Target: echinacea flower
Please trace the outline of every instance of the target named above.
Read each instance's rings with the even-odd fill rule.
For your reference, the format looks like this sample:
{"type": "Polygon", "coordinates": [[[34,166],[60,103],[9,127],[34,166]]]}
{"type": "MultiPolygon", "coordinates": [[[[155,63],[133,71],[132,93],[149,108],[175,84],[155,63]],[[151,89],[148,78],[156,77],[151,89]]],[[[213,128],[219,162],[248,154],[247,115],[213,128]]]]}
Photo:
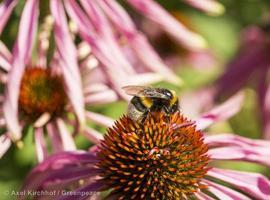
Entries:
{"type": "Polygon", "coordinates": [[[268,34],[269,32],[268,27],[251,26],[244,29],[241,38],[240,49],[236,56],[232,59],[228,65],[228,67],[222,75],[218,79],[216,83],[216,97],[224,96],[228,96],[241,89],[245,87],[251,87],[255,89],[257,96],[260,113],[262,121],[263,129],[263,136],[266,140],[270,138],[270,96],[269,73],[270,59],[269,55],[270,51],[270,39],[268,34]]]}
{"type": "MultiPolygon", "coordinates": [[[[229,134],[223,134],[208,136],[196,128],[196,125],[206,128],[209,124],[200,125],[202,121],[206,120],[206,114],[198,121],[189,121],[179,111],[169,116],[161,112],[150,112],[143,123],[138,123],[125,116],[116,121],[114,125],[108,131],[104,138],[94,151],[84,152],[80,151],[63,153],[52,156],[34,168],[27,178],[21,191],[30,191],[30,195],[22,195],[19,199],[36,198],[31,192],[42,193],[37,199],[100,199],[105,195],[105,199],[198,199],[202,200],[215,199],[270,199],[270,181],[262,174],[217,168],[213,163],[220,160],[247,161],[270,166],[269,141],[255,140],[229,134]],[[102,191],[107,191],[104,195],[102,191]]],[[[214,119],[212,123],[222,116],[223,112],[235,106],[226,104],[222,105],[217,109],[208,113],[208,118],[214,119]]]]}
{"type": "MultiPolygon", "coordinates": [[[[7,151],[12,142],[16,143],[20,148],[23,144],[21,139],[24,128],[30,125],[34,128],[34,136],[36,147],[37,157],[40,162],[47,156],[49,151],[45,136],[46,132],[54,152],[76,149],[71,132],[80,132],[88,138],[91,142],[96,143],[102,138],[102,134],[84,125],[87,120],[91,120],[102,125],[109,126],[112,124],[112,120],[102,115],[85,110],[85,108],[89,103],[88,99],[94,97],[97,93],[90,90],[84,80],[88,80],[93,71],[82,63],[80,67],[77,60],[77,54],[80,55],[73,43],[72,39],[66,26],[66,18],[60,17],[59,14],[64,11],[59,8],[53,12],[54,22],[50,16],[46,18],[44,23],[37,34],[38,4],[36,0],[28,0],[24,9],[20,25],[17,39],[11,54],[7,48],[1,42],[1,66],[3,70],[1,72],[2,82],[5,86],[5,95],[1,95],[1,104],[3,104],[3,115],[0,119],[1,123],[1,127],[4,132],[0,137],[0,158],[7,151]],[[55,35],[56,48],[53,52],[53,58],[48,61],[47,56],[49,45],[49,36],[54,27],[55,35]],[[32,56],[34,51],[33,44],[38,34],[36,57],[32,56]],[[61,23],[61,30],[59,27],[61,23]]],[[[109,88],[104,87],[98,92],[106,92],[107,96],[97,99],[93,99],[90,103],[91,105],[104,103],[110,101],[115,101],[116,93],[108,95],[109,88]]]]}

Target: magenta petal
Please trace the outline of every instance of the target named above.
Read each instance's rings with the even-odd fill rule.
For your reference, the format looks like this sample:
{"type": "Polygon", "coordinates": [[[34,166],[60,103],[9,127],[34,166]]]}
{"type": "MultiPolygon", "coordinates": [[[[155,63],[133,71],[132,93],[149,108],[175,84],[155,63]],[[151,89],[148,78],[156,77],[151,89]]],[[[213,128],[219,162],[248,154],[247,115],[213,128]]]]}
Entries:
{"type": "Polygon", "coordinates": [[[106,127],[110,127],[114,124],[114,120],[110,118],[100,114],[89,111],[87,111],[86,114],[87,119],[94,121],[96,123],[106,127]]]}
{"type": "Polygon", "coordinates": [[[1,159],[3,155],[4,155],[11,145],[11,141],[8,137],[7,134],[4,134],[0,136],[0,157],[1,159]]]}
{"type": "Polygon", "coordinates": [[[173,37],[181,44],[187,48],[191,50],[199,50],[206,47],[206,43],[204,39],[200,36],[192,32],[185,27],[175,19],[160,6],[159,4],[152,0],[128,0],[129,4],[130,4],[136,9],[142,13],[142,15],[143,15],[149,18],[155,22],[168,33],[173,37]]]}
{"type": "Polygon", "coordinates": [[[215,183],[211,181],[206,180],[202,181],[208,185],[208,186],[207,190],[214,194],[216,196],[220,199],[233,200],[251,200],[250,198],[234,190],[229,188],[215,183]]]}
{"type": "Polygon", "coordinates": [[[219,15],[224,13],[225,9],[223,5],[214,0],[183,0],[188,4],[189,4],[194,7],[210,14],[211,15],[219,15]]]}
{"type": "Polygon", "coordinates": [[[103,139],[103,135],[99,132],[94,129],[90,128],[91,127],[86,127],[83,131],[82,133],[87,139],[93,143],[97,144],[103,139]]]}
{"type": "Polygon", "coordinates": [[[213,107],[213,94],[214,92],[212,88],[205,88],[195,91],[189,91],[182,94],[181,95],[180,100],[180,104],[181,112],[183,113],[190,118],[195,119],[203,112],[203,110],[209,109],[213,107]]]}
{"type": "Polygon", "coordinates": [[[218,96],[232,94],[237,91],[242,87],[250,80],[256,77],[256,73],[261,70],[266,70],[270,63],[269,50],[269,46],[267,45],[268,37],[261,29],[257,27],[252,26],[247,28],[246,33],[242,35],[242,47],[239,52],[231,62],[228,66],[228,68],[222,76],[217,80],[218,96]],[[254,48],[249,48],[251,46],[254,48]]]}
{"type": "Polygon", "coordinates": [[[107,89],[107,90],[100,92],[90,94],[85,97],[85,103],[89,105],[93,105],[104,104],[114,102],[118,100],[119,98],[115,92],[113,90],[107,89]]]}
{"type": "Polygon", "coordinates": [[[19,31],[18,36],[13,54],[19,58],[23,61],[24,64],[28,64],[30,58],[32,53],[31,51],[35,39],[37,28],[37,23],[39,12],[39,5],[38,0],[28,0],[25,5],[24,8],[21,19],[19,27],[19,31]]]}
{"type": "Polygon", "coordinates": [[[8,20],[10,16],[13,9],[17,3],[17,0],[4,0],[0,5],[0,36],[2,32],[4,27],[8,20]]]}
{"type": "Polygon", "coordinates": [[[56,120],[56,125],[58,129],[60,137],[61,137],[62,144],[63,146],[63,150],[68,151],[76,150],[76,147],[74,141],[65,124],[63,120],[59,118],[57,119],[56,120]]]}
{"type": "Polygon", "coordinates": [[[268,82],[268,75],[267,71],[262,71],[263,75],[262,73],[261,78],[258,90],[258,100],[259,102],[261,119],[263,127],[263,137],[266,139],[270,139],[270,86],[268,82]]]}
{"type": "Polygon", "coordinates": [[[34,133],[35,142],[37,158],[39,162],[42,162],[45,158],[47,156],[46,143],[43,135],[43,131],[42,128],[37,128],[34,133]]]}
{"type": "Polygon", "coordinates": [[[219,121],[225,120],[231,117],[237,113],[240,109],[242,105],[244,98],[244,96],[242,92],[240,92],[235,95],[220,105],[216,107],[204,114],[198,119],[196,120],[197,124],[197,128],[202,130],[206,128],[212,124],[219,121]]]}
{"type": "Polygon", "coordinates": [[[232,147],[225,147],[210,149],[209,151],[209,155],[210,155],[212,159],[223,160],[235,160],[246,161],[263,164],[263,165],[270,166],[270,146],[268,147],[256,147],[256,148],[251,146],[247,147],[234,147],[230,146],[232,147]]]}
{"type": "Polygon", "coordinates": [[[196,198],[199,200],[213,200],[215,199],[206,194],[202,192],[198,192],[196,193],[195,194],[196,198]]]}
{"type": "Polygon", "coordinates": [[[64,76],[65,83],[67,87],[67,93],[79,120],[82,124],[85,122],[84,109],[84,104],[82,86],[80,74],[78,65],[77,60],[77,52],[72,40],[68,29],[67,22],[63,6],[61,1],[57,0],[52,0],[50,6],[51,4],[51,11],[55,21],[55,39],[57,48],[60,58],[59,62],[64,76]]]}
{"type": "MultiPolygon", "coordinates": [[[[95,162],[96,164],[96,159],[95,155],[90,153],[85,152],[81,152],[65,152],[57,154],[47,158],[40,164],[35,167],[30,173],[27,177],[21,190],[24,191],[29,190],[33,190],[33,191],[45,189],[51,185],[69,181],[80,180],[80,178],[93,178],[97,175],[97,171],[94,167],[95,162]]],[[[20,199],[25,199],[26,197],[22,195],[20,199]]]]}
{"type": "Polygon", "coordinates": [[[266,177],[262,175],[257,173],[241,172],[236,171],[232,170],[227,170],[214,168],[208,171],[208,175],[229,183],[246,193],[253,197],[257,199],[270,199],[270,182],[266,177]]]}
{"type": "Polygon", "coordinates": [[[6,119],[7,125],[11,133],[12,140],[17,140],[21,138],[21,129],[18,120],[18,100],[20,84],[21,79],[24,72],[25,65],[28,64],[29,59],[31,54],[31,51],[35,37],[37,27],[38,11],[39,11],[38,6],[38,0],[28,0],[24,8],[21,19],[20,23],[18,36],[13,52],[13,58],[12,67],[9,74],[8,81],[6,87],[5,95],[5,99],[3,107],[4,114],[6,119]]]}
{"type": "Polygon", "coordinates": [[[206,136],[205,141],[210,147],[216,147],[214,146],[220,147],[227,146],[231,146],[250,147],[255,147],[253,148],[260,147],[268,147],[270,146],[270,142],[266,140],[255,139],[251,139],[243,137],[237,135],[229,134],[221,134],[217,135],[206,136]]]}
{"type": "Polygon", "coordinates": [[[12,57],[11,53],[9,51],[5,45],[0,41],[0,68],[1,68],[6,71],[9,71],[11,67],[12,57]]]}
{"type": "Polygon", "coordinates": [[[211,148],[209,151],[210,154],[212,159],[218,159],[225,160],[223,159],[236,160],[240,160],[258,163],[260,163],[267,166],[270,166],[270,143],[269,141],[259,140],[254,140],[235,135],[225,134],[220,135],[208,136],[205,138],[205,142],[211,147],[218,147],[216,148],[211,148]]]}
{"type": "Polygon", "coordinates": [[[57,129],[54,125],[53,123],[48,123],[46,126],[47,131],[48,135],[49,138],[52,143],[53,152],[55,153],[63,151],[63,147],[62,143],[61,138],[57,129]]]}
{"type": "MultiPolygon", "coordinates": [[[[95,82],[91,82],[91,84],[85,84],[84,90],[84,94],[89,94],[101,92],[108,90],[110,90],[110,88],[104,84],[103,83],[95,82]]],[[[90,82],[92,78],[93,77],[88,76],[87,79],[88,77],[90,82]]]]}

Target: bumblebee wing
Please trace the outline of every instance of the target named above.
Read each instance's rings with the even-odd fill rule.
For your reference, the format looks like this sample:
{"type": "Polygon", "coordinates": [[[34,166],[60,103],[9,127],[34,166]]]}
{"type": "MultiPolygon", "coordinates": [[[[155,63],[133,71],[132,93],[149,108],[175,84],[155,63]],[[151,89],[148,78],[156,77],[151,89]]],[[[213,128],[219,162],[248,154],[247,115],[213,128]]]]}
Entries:
{"type": "Polygon", "coordinates": [[[160,92],[158,88],[154,88],[146,86],[125,86],[121,88],[129,95],[141,97],[158,98],[168,99],[168,97],[164,94],[160,92]]]}
{"type": "Polygon", "coordinates": [[[137,97],[143,96],[145,90],[149,89],[151,87],[143,86],[137,86],[132,85],[128,86],[125,86],[121,88],[126,92],[126,94],[133,96],[139,96],[137,97]]]}

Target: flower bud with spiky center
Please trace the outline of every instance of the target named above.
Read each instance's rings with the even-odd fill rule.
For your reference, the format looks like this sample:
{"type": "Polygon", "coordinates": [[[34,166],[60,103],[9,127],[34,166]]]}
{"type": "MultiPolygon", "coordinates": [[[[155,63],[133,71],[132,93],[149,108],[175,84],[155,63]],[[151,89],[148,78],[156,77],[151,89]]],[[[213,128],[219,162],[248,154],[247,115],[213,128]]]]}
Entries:
{"type": "Polygon", "coordinates": [[[122,117],[119,121],[116,122],[114,127],[110,129],[102,142],[98,154],[99,159],[98,166],[101,171],[101,180],[105,186],[105,189],[112,189],[111,195],[119,199],[185,199],[190,197],[197,191],[205,187],[200,182],[207,172],[208,168],[209,156],[207,155],[208,147],[203,141],[202,133],[196,129],[194,123],[188,120],[178,112],[168,116],[162,112],[149,113],[144,123],[138,123],[126,116],[122,117]]]}
{"type": "Polygon", "coordinates": [[[63,81],[59,75],[53,75],[50,69],[36,68],[27,68],[25,71],[21,81],[21,84],[19,98],[19,108],[22,113],[28,120],[33,121],[40,117],[44,113],[49,113],[51,116],[60,115],[64,109],[66,102],[66,96],[63,85],[63,81]]]}

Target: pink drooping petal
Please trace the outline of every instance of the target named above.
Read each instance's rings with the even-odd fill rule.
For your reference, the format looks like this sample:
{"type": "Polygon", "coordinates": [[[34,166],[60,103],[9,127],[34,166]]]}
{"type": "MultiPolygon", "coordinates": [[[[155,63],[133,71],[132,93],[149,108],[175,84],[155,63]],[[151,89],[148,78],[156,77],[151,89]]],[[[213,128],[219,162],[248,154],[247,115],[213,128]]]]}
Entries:
{"type": "Polygon", "coordinates": [[[80,1],[89,18],[92,23],[93,26],[99,36],[100,37],[106,42],[107,46],[111,51],[111,54],[114,58],[119,64],[125,72],[129,74],[133,74],[134,70],[127,59],[126,59],[121,51],[121,49],[115,36],[113,28],[109,23],[109,22],[101,10],[96,4],[94,1],[88,1],[82,0],[80,1]]]}
{"type": "Polygon", "coordinates": [[[1,159],[3,155],[4,155],[11,145],[11,141],[7,135],[8,134],[4,134],[0,136],[0,157],[1,159]]]}
{"type": "Polygon", "coordinates": [[[54,153],[61,152],[63,149],[63,147],[60,135],[57,129],[54,125],[53,123],[48,123],[46,126],[47,132],[51,142],[52,142],[52,146],[53,150],[54,153]]]}
{"type": "Polygon", "coordinates": [[[228,187],[223,186],[219,184],[214,183],[214,182],[203,179],[203,183],[206,183],[208,187],[207,190],[209,191],[216,196],[221,199],[232,200],[251,200],[250,198],[228,187]]]}
{"type": "Polygon", "coordinates": [[[73,139],[66,126],[64,122],[61,118],[57,118],[56,121],[56,125],[58,129],[61,139],[63,147],[63,150],[68,151],[76,150],[76,147],[73,139]]]}
{"type": "Polygon", "coordinates": [[[0,41],[0,68],[1,68],[6,71],[9,71],[11,67],[12,60],[12,56],[11,54],[5,45],[0,41]]]}
{"type": "Polygon", "coordinates": [[[251,146],[249,147],[236,147],[231,146],[229,147],[224,147],[211,149],[209,150],[209,154],[211,157],[211,159],[222,160],[234,160],[245,161],[263,164],[263,165],[270,166],[270,146],[268,147],[262,147],[264,148],[257,147],[255,148],[251,146]]]}
{"type": "Polygon", "coordinates": [[[194,119],[198,118],[198,116],[206,110],[208,110],[212,108],[214,103],[214,90],[211,88],[205,88],[195,91],[189,91],[182,94],[181,95],[179,98],[180,98],[180,108],[182,113],[188,117],[192,119],[194,119]]]}
{"type": "Polygon", "coordinates": [[[88,17],[84,14],[79,6],[75,1],[67,0],[65,2],[66,8],[69,14],[74,21],[78,26],[79,33],[84,40],[91,46],[93,53],[97,59],[101,62],[100,66],[104,74],[106,75],[111,86],[118,94],[124,97],[125,95],[120,86],[119,81],[127,78],[127,73],[123,69],[118,61],[111,52],[111,50],[106,42],[106,40],[96,33],[94,28],[88,17]]]}
{"type": "Polygon", "coordinates": [[[82,1],[84,7],[85,7],[92,12],[87,11],[88,15],[80,8],[76,2],[72,1],[66,1],[66,6],[69,13],[78,26],[80,35],[85,39],[91,47],[95,56],[102,62],[107,71],[110,71],[110,68],[113,66],[114,71],[120,76],[125,77],[125,75],[133,73],[133,69],[128,62],[123,56],[119,49],[117,42],[116,42],[109,24],[106,19],[93,3],[91,2],[82,1]]]}
{"type": "Polygon", "coordinates": [[[47,155],[46,143],[44,137],[42,128],[37,128],[34,133],[35,143],[36,152],[38,161],[41,162],[44,160],[47,155]]]}
{"type": "Polygon", "coordinates": [[[87,111],[86,114],[87,119],[88,119],[96,123],[106,127],[110,127],[114,124],[114,120],[110,118],[100,114],[89,111],[87,111]]]}
{"type": "Polygon", "coordinates": [[[96,144],[97,144],[103,139],[103,135],[99,132],[89,127],[86,127],[82,133],[84,136],[92,142],[96,144]]]}
{"type": "Polygon", "coordinates": [[[101,84],[101,86],[97,85],[98,86],[97,89],[99,91],[92,90],[91,88],[90,92],[99,92],[100,90],[100,88],[105,89],[109,89],[108,84],[107,76],[104,72],[102,68],[98,66],[90,70],[83,70],[82,72],[83,80],[84,90],[87,90],[87,88],[92,87],[93,89],[96,84],[101,84]]]}
{"type": "Polygon", "coordinates": [[[184,0],[186,3],[198,9],[208,13],[211,15],[219,15],[224,13],[225,9],[223,5],[214,0],[184,0]]]}
{"type": "Polygon", "coordinates": [[[160,27],[173,37],[182,45],[187,48],[191,50],[198,50],[202,49],[206,47],[206,43],[204,39],[200,36],[195,33],[192,32],[175,19],[160,6],[159,4],[152,0],[128,0],[128,3],[131,5],[145,16],[149,18],[153,21],[160,25],[160,27]]]}
{"type": "Polygon", "coordinates": [[[5,101],[3,106],[4,112],[5,117],[7,122],[7,125],[11,133],[11,140],[17,140],[21,138],[21,128],[18,121],[18,98],[19,94],[20,82],[24,72],[25,67],[28,63],[31,55],[31,52],[37,28],[37,22],[39,9],[38,8],[38,0],[28,0],[25,5],[22,15],[19,27],[18,37],[15,46],[13,50],[13,56],[12,67],[9,74],[8,81],[6,86],[5,97],[5,101]]]}
{"type": "MultiPolygon", "coordinates": [[[[93,167],[96,162],[96,158],[94,154],[87,152],[82,152],[78,151],[76,152],[67,152],[59,153],[47,158],[40,164],[35,167],[30,173],[27,177],[20,191],[26,191],[28,190],[37,191],[45,189],[51,185],[64,183],[72,181],[78,181],[82,178],[94,179],[98,171],[93,167]]],[[[20,199],[26,199],[27,197],[23,195],[20,195],[20,199]]],[[[66,188],[62,188],[61,191],[59,187],[60,192],[66,188]]]]}
{"type": "Polygon", "coordinates": [[[194,194],[198,200],[213,200],[215,199],[210,196],[200,191],[201,192],[197,192],[194,194]]]}
{"type": "Polygon", "coordinates": [[[119,98],[116,93],[112,90],[107,90],[100,92],[87,95],[86,94],[85,101],[86,104],[91,106],[92,105],[104,104],[114,102],[118,100],[119,98]]]}
{"type": "Polygon", "coordinates": [[[85,84],[84,90],[84,94],[90,94],[102,92],[110,89],[109,87],[102,83],[92,83],[90,84],[85,84]]]}
{"type": "Polygon", "coordinates": [[[258,163],[268,166],[270,166],[270,142],[262,140],[254,140],[235,135],[229,134],[223,134],[219,135],[207,136],[204,141],[212,148],[209,151],[212,159],[217,159],[240,160],[258,163]]]}
{"type": "Polygon", "coordinates": [[[221,180],[229,183],[235,187],[248,194],[252,197],[258,199],[270,199],[270,181],[264,176],[260,174],[256,173],[242,172],[231,170],[213,168],[208,171],[208,175],[221,180]]]}
{"type": "Polygon", "coordinates": [[[202,115],[199,119],[196,120],[197,128],[202,130],[206,128],[215,122],[225,120],[231,117],[237,113],[240,109],[242,105],[244,98],[244,94],[241,92],[239,92],[220,105],[216,107],[202,115]]]}
{"type": "Polygon", "coordinates": [[[159,72],[165,79],[176,84],[180,84],[181,82],[180,78],[178,77],[166,66],[147,40],[146,37],[137,30],[135,25],[132,20],[124,9],[116,2],[112,0],[108,0],[104,1],[96,1],[110,19],[121,33],[125,36],[128,41],[128,45],[130,45],[137,56],[143,64],[151,70],[155,72],[159,72]]]}
{"type": "Polygon", "coordinates": [[[6,122],[4,118],[0,118],[0,127],[2,127],[6,126],[6,122]]]}
{"type": "Polygon", "coordinates": [[[263,138],[268,139],[270,139],[270,86],[268,82],[268,75],[267,71],[268,69],[264,70],[263,69],[260,80],[258,87],[258,103],[260,110],[261,120],[263,128],[263,138]]]}
{"type": "Polygon", "coordinates": [[[237,136],[239,135],[227,134],[220,134],[216,135],[213,135],[205,137],[205,142],[211,147],[219,147],[230,146],[249,147],[255,147],[253,148],[262,147],[260,148],[268,147],[270,146],[270,142],[266,140],[256,139],[250,139],[245,137],[237,136]]]}
{"type": "Polygon", "coordinates": [[[11,14],[13,9],[17,3],[17,0],[4,0],[0,5],[0,36],[2,32],[4,27],[8,20],[11,14]]]}
{"type": "Polygon", "coordinates": [[[83,124],[85,120],[84,111],[84,104],[82,86],[80,74],[78,65],[77,60],[77,52],[74,44],[70,35],[65,14],[63,6],[61,1],[57,0],[50,1],[52,16],[53,14],[55,24],[54,28],[55,32],[55,39],[57,48],[60,58],[60,62],[59,63],[64,76],[65,84],[67,88],[67,93],[73,107],[80,122],[83,124]]]}

